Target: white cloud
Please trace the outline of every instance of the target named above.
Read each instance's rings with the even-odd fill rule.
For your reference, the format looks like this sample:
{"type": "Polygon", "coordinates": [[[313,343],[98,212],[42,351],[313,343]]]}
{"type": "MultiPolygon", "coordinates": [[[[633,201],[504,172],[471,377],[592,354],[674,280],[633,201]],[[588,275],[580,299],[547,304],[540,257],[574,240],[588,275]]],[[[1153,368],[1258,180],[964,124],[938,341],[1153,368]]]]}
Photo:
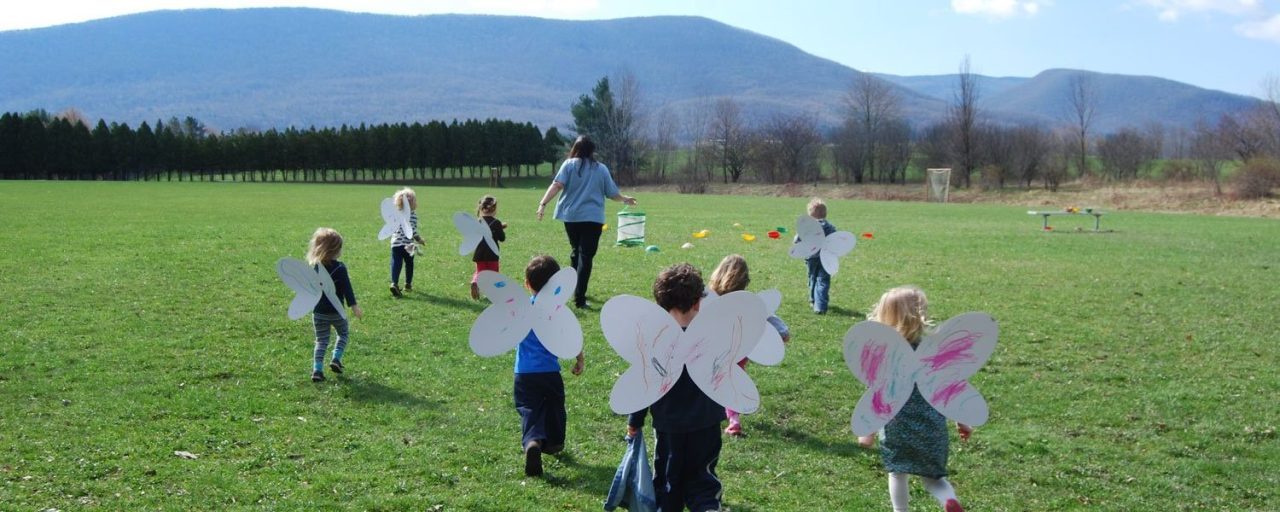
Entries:
{"type": "Polygon", "coordinates": [[[1236,31],[1247,38],[1265,40],[1280,43],[1280,14],[1274,14],[1269,18],[1257,21],[1246,22],[1236,26],[1236,31]]]}
{"type": "Polygon", "coordinates": [[[1029,16],[1035,16],[1042,8],[1052,4],[1051,0],[951,0],[952,9],[960,14],[984,15],[997,18],[1007,18],[1022,14],[1029,16]]]}
{"type": "Polygon", "coordinates": [[[1178,21],[1184,13],[1205,12],[1216,12],[1239,16],[1257,13],[1262,9],[1261,0],[1141,0],[1141,3],[1157,10],[1160,21],[1173,22],[1178,21]]]}

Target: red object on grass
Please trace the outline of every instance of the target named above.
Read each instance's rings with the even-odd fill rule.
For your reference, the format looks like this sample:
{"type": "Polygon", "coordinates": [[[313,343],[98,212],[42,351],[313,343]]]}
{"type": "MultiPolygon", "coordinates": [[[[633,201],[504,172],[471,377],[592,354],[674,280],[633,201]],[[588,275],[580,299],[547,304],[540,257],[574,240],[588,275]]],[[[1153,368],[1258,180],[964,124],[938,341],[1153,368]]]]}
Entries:
{"type": "Polygon", "coordinates": [[[874,237],[872,233],[868,232],[865,232],[860,235],[864,239],[873,239],[874,237]]]}
{"type": "Polygon", "coordinates": [[[768,237],[772,239],[776,239],[780,238],[780,232],[776,231],[769,231],[767,234],[768,237]]]}
{"type": "Polygon", "coordinates": [[[1046,231],[1051,231],[1054,229],[1050,226],[1044,226],[1043,230],[1046,231]]]}

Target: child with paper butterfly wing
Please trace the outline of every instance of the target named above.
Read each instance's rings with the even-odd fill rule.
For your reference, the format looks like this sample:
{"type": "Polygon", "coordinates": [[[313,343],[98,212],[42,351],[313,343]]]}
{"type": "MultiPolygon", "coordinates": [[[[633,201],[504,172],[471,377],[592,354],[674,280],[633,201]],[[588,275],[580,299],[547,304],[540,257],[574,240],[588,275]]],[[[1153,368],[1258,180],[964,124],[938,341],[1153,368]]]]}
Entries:
{"type": "Polygon", "coordinates": [[[460,254],[474,253],[472,259],[476,266],[471,283],[471,299],[479,299],[478,275],[485,270],[496,272],[500,271],[499,243],[505,241],[505,230],[508,226],[495,217],[498,205],[495,197],[486,194],[478,202],[476,213],[477,219],[463,212],[456,212],[453,219],[455,226],[463,237],[459,250],[460,254]]]}
{"type": "Polygon", "coordinates": [[[357,318],[362,318],[363,312],[356,300],[345,264],[338,260],[342,252],[343,240],[339,233],[329,228],[318,228],[309,242],[306,264],[291,258],[282,258],[277,264],[277,271],[281,279],[297,294],[289,307],[289,318],[294,319],[301,318],[309,309],[313,314],[313,324],[315,336],[312,382],[324,381],[323,365],[332,330],[337,332],[338,338],[329,367],[336,373],[343,373],[344,367],[342,359],[349,340],[348,325],[343,304],[350,307],[357,318]]]}
{"type": "Polygon", "coordinates": [[[656,439],[654,469],[654,488],[659,510],[719,510],[722,486],[715,470],[722,445],[720,423],[725,420],[724,406],[750,413],[758,408],[760,399],[754,383],[736,363],[756,347],[766,326],[764,301],[750,292],[736,291],[703,305],[704,283],[697,269],[687,264],[678,264],[661,271],[652,289],[657,305],[638,297],[624,295],[613,298],[601,309],[601,327],[609,343],[631,366],[614,385],[609,402],[616,413],[629,414],[627,436],[638,436],[648,414],[652,414],[656,439]]]}
{"type": "Polygon", "coordinates": [[[811,305],[816,314],[826,314],[828,307],[831,276],[839,271],[839,259],[851,251],[856,246],[856,238],[849,232],[837,231],[835,227],[827,221],[827,205],[821,199],[813,198],[807,206],[807,215],[800,215],[797,220],[797,233],[789,253],[794,258],[806,260],[811,305]]]}
{"type": "Polygon", "coordinates": [[[946,427],[947,418],[955,419],[960,437],[967,441],[974,425],[984,424],[989,413],[986,402],[967,380],[991,357],[998,335],[998,326],[990,316],[982,313],[968,313],[944,322],[933,335],[923,336],[927,322],[927,299],[923,291],[913,287],[898,287],[884,293],[866,321],[853,326],[845,336],[844,358],[851,372],[868,387],[854,410],[851,425],[862,446],[871,447],[877,430],[882,434],[881,455],[889,476],[889,491],[894,511],[907,511],[909,496],[907,474],[922,476],[925,487],[948,512],[964,511],[946,477],[949,438],[946,427]]]}
{"type": "Polygon", "coordinates": [[[530,299],[513,280],[492,271],[482,271],[478,278],[479,288],[492,303],[477,319],[470,332],[469,343],[476,354],[487,357],[496,356],[517,347],[514,372],[514,404],[521,417],[522,435],[521,445],[525,455],[525,474],[530,477],[542,475],[541,454],[558,454],[565,445],[567,419],[564,388],[559,358],[577,357],[571,372],[580,376],[584,367],[581,325],[565,304],[576,284],[576,272],[571,268],[561,269],[555,259],[549,256],[536,256],[525,269],[525,285],[536,294],[530,299]]]}
{"type": "MultiPolygon", "coordinates": [[[[745,370],[749,358],[765,365],[775,365],[780,363],[784,353],[784,344],[790,340],[789,326],[775,314],[781,300],[781,295],[776,288],[759,293],[766,306],[768,316],[766,320],[772,328],[763,329],[762,339],[752,353],[738,361],[737,365],[745,370]]],[[[723,259],[712,273],[708,285],[708,299],[713,294],[718,296],[746,289],[750,282],[750,272],[744,257],[737,254],[731,254],[723,259]]],[[[743,436],[739,412],[727,407],[725,412],[730,424],[723,430],[729,436],[743,436]]]]}
{"type": "MultiPolygon", "coordinates": [[[[414,259],[416,255],[418,246],[424,242],[418,231],[418,218],[416,214],[418,203],[415,191],[410,188],[406,187],[396,192],[392,199],[399,221],[396,228],[392,233],[391,250],[391,268],[390,293],[397,298],[403,296],[398,284],[402,266],[405,273],[405,286],[403,291],[411,292],[414,273],[414,259]]],[[[392,224],[391,219],[386,219],[388,225],[392,224]]]]}

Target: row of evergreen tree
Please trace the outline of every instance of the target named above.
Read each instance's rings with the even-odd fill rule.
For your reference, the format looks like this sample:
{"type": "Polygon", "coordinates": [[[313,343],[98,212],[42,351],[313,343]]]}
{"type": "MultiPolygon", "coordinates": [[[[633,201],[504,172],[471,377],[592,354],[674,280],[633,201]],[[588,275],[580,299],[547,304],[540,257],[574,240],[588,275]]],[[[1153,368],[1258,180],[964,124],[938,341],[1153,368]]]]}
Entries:
{"type": "Polygon", "coordinates": [[[242,130],[214,134],[193,117],[131,127],[126,123],[99,121],[92,129],[76,115],[54,116],[39,110],[24,114],[7,112],[0,116],[0,179],[124,180],[369,181],[488,176],[496,169],[511,176],[561,158],[566,144],[554,126],[544,133],[531,124],[496,119],[441,122],[387,124],[257,131],[242,130]]]}

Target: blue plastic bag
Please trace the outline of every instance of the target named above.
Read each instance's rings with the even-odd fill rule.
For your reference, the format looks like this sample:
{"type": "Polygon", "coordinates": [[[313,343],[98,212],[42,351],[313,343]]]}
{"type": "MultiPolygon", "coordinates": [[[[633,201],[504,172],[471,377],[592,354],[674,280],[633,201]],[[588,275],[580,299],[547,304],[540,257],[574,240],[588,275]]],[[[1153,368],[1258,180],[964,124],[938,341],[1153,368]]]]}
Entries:
{"type": "Polygon", "coordinates": [[[603,509],[611,512],[619,507],[635,512],[656,512],[656,501],[653,483],[653,477],[642,432],[635,436],[627,438],[628,445],[621,462],[616,472],[603,509]]]}

